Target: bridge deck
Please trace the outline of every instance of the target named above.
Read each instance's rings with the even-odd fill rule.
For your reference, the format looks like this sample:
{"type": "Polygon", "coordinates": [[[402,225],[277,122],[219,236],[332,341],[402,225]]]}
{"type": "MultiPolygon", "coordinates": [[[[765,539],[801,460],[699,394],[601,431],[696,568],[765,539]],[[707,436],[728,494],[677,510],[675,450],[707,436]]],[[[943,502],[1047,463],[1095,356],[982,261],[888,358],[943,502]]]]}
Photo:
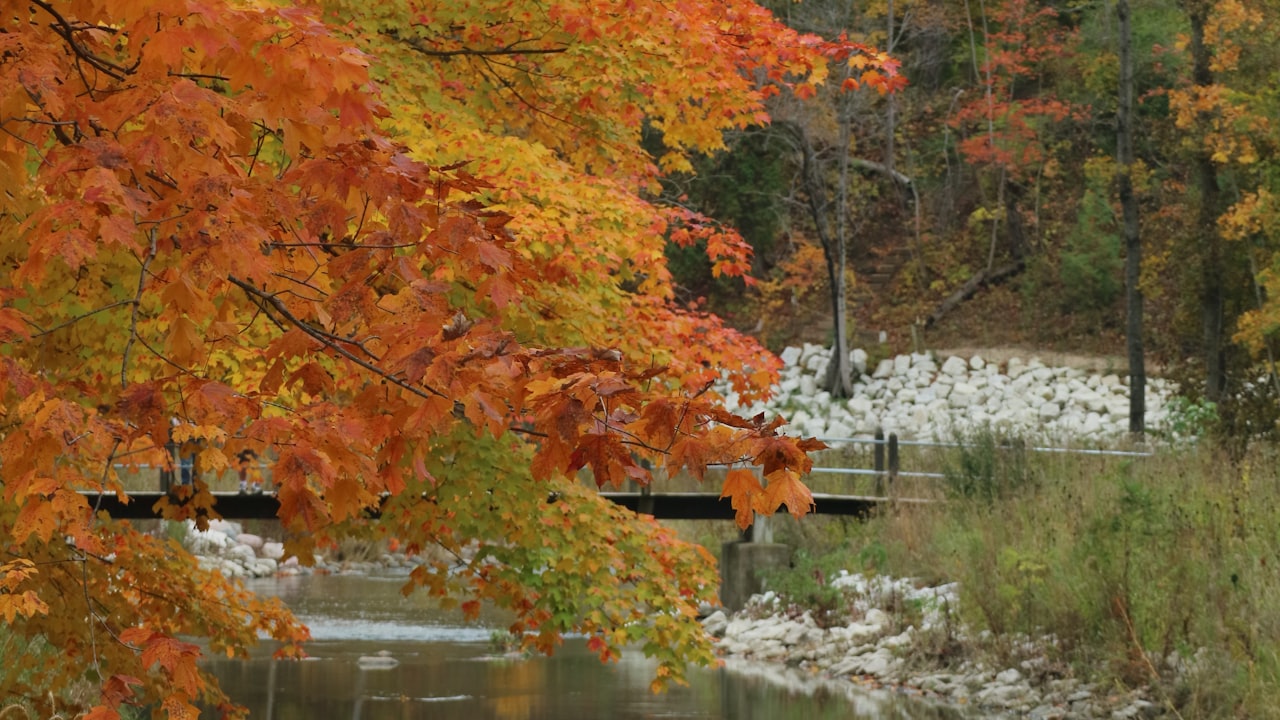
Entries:
{"type": "MultiPolygon", "coordinates": [[[[629,509],[653,515],[659,519],[733,519],[735,514],[728,501],[713,493],[654,493],[647,496],[637,492],[601,492],[602,496],[629,509]]],[[[245,494],[214,492],[217,512],[226,519],[274,519],[278,517],[279,503],[273,494],[245,494]]],[[[129,519],[154,519],[160,517],[153,508],[164,493],[153,491],[129,493],[129,504],[122,503],[116,495],[86,495],[91,503],[114,518],[129,519]]],[[[888,502],[917,503],[921,500],[900,499],[893,501],[879,497],[814,494],[815,513],[864,517],[877,507],[888,502]]]]}

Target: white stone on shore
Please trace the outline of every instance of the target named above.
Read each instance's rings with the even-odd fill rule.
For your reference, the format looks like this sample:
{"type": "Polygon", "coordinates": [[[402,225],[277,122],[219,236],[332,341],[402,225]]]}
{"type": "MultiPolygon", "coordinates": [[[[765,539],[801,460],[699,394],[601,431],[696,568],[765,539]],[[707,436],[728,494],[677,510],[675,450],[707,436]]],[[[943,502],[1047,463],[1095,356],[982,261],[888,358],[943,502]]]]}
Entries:
{"type": "MultiPolygon", "coordinates": [[[[1006,433],[1040,437],[1063,443],[1075,439],[1101,442],[1127,434],[1128,387],[1118,374],[1091,375],[1072,368],[1047,366],[1037,358],[1010,358],[1002,373],[1000,366],[981,357],[947,357],[940,367],[929,354],[905,354],[881,360],[870,377],[859,374],[851,400],[835,401],[821,388],[829,351],[814,344],[783,350],[784,367],[772,404],[754,404],[747,414],[776,411],[791,417],[791,433],[834,437],[871,434],[879,427],[911,439],[949,440],[955,430],[970,432],[989,426],[1006,433]]],[[[1167,416],[1161,411],[1176,386],[1154,377],[1147,385],[1148,428],[1157,429],[1167,416]]],[[[860,371],[866,369],[866,352],[856,349],[850,353],[860,371]]]]}
{"type": "Polygon", "coordinates": [[[958,356],[950,356],[943,364],[941,368],[941,372],[946,375],[954,377],[958,377],[966,374],[968,369],[968,365],[963,359],[958,356]]]}
{"type": "Polygon", "coordinates": [[[799,393],[804,396],[809,397],[813,396],[817,391],[818,383],[817,378],[811,375],[807,375],[800,378],[799,389],[799,393]]]}
{"type": "Polygon", "coordinates": [[[243,565],[256,559],[257,555],[252,547],[242,544],[236,544],[225,549],[222,555],[230,560],[235,561],[243,565]]]}
{"type": "MultiPolygon", "coordinates": [[[[842,571],[830,580],[830,587],[841,589],[849,600],[851,610],[843,623],[820,629],[808,612],[796,616],[796,608],[785,606],[773,592],[753,597],[745,611],[729,618],[721,611],[711,613],[703,622],[708,633],[719,638],[718,648],[737,671],[749,665],[755,674],[794,687],[794,682],[829,682],[860,677],[869,678],[904,689],[917,688],[939,700],[984,711],[1043,720],[1072,717],[1082,720],[1148,717],[1153,704],[1139,692],[1118,694],[1068,678],[1041,678],[1054,642],[1051,638],[1016,643],[1016,667],[990,668],[974,660],[949,669],[918,670],[903,660],[917,653],[916,642],[933,643],[933,635],[918,631],[945,625],[948,632],[963,640],[967,630],[956,624],[956,584],[919,588],[909,579],[867,577],[842,571]],[[893,617],[882,608],[900,608],[904,601],[923,610],[921,617],[893,617]],[[915,622],[893,633],[904,622],[915,622]]],[[[873,697],[862,683],[857,684],[859,698],[873,697]]],[[[882,710],[867,709],[868,716],[881,716],[882,710]]],[[[1173,668],[1184,662],[1177,657],[1168,663],[1173,668]]],[[[853,685],[835,685],[854,691],[853,685]]]]}
{"type": "Polygon", "coordinates": [[[198,555],[207,554],[215,554],[221,551],[231,543],[226,533],[219,530],[212,530],[202,531],[191,529],[188,534],[186,542],[193,553],[198,555]]]}
{"type": "Polygon", "coordinates": [[[875,379],[881,379],[889,377],[894,373],[894,361],[891,359],[881,360],[872,376],[875,379]]]}
{"type": "Polygon", "coordinates": [[[866,351],[860,348],[856,348],[850,352],[850,359],[851,365],[856,375],[861,375],[865,374],[867,369],[868,355],[866,351]]]}

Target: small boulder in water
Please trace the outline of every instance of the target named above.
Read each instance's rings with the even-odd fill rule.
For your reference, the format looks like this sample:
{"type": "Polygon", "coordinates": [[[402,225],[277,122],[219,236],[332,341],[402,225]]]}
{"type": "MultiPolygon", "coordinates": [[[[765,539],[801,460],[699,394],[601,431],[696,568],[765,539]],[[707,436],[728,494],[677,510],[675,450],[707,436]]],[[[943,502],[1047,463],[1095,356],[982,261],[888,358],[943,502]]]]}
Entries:
{"type": "Polygon", "coordinates": [[[399,661],[395,658],[391,656],[390,651],[383,650],[374,655],[358,657],[357,664],[359,668],[365,670],[382,670],[395,668],[399,665],[399,661]]]}

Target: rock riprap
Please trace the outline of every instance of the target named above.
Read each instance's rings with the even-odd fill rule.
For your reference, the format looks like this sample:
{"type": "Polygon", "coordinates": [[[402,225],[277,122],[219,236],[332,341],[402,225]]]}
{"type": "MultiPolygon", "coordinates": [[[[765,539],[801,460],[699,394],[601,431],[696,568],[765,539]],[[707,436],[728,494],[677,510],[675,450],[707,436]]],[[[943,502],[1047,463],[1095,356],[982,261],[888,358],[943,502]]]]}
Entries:
{"type": "Polygon", "coordinates": [[[386,552],[360,560],[345,560],[316,556],[314,566],[302,566],[296,557],[284,558],[285,551],[283,543],[245,532],[241,523],[219,519],[210,520],[206,531],[198,530],[192,521],[186,522],[183,544],[196,558],[202,568],[219,570],[225,576],[254,578],[281,575],[296,575],[317,572],[341,574],[406,573],[424,560],[418,557],[409,557],[401,552],[386,552]]]}
{"type": "MultiPolygon", "coordinates": [[[[981,356],[936,358],[928,353],[897,355],[869,367],[867,353],[859,348],[850,353],[856,379],[853,398],[835,401],[828,392],[819,390],[830,360],[830,350],[819,345],[786,348],[780,355],[785,365],[771,401],[742,405],[734,392],[723,391],[729,408],[747,416],[779,413],[786,417],[792,434],[828,438],[842,438],[871,435],[878,427],[908,439],[945,441],[986,428],[1001,434],[1034,439],[1104,443],[1128,433],[1129,389],[1122,369],[1094,374],[1077,368],[1048,366],[1036,358],[1012,358],[1004,363],[986,362],[981,356]]],[[[1146,390],[1146,428],[1157,431],[1168,419],[1167,404],[1177,391],[1175,384],[1160,378],[1148,378],[1146,390]]]]}
{"type": "Polygon", "coordinates": [[[1141,691],[1123,693],[1111,688],[1099,688],[1072,677],[1070,671],[1047,660],[1052,639],[1013,638],[1007,652],[1009,667],[992,667],[976,660],[962,660],[943,670],[927,659],[942,647],[966,641],[955,612],[959,601],[956,585],[923,586],[911,580],[868,576],[842,571],[830,580],[830,587],[844,593],[848,602],[842,616],[818,623],[811,612],[787,605],[772,591],[753,597],[742,611],[731,616],[717,610],[703,620],[704,628],[717,639],[717,649],[728,660],[753,662],[798,669],[799,676],[856,682],[857,687],[880,687],[953,706],[981,710],[981,717],[1075,720],[1148,717],[1153,704],[1141,691]],[[902,613],[902,608],[915,608],[913,613],[902,613]]]}

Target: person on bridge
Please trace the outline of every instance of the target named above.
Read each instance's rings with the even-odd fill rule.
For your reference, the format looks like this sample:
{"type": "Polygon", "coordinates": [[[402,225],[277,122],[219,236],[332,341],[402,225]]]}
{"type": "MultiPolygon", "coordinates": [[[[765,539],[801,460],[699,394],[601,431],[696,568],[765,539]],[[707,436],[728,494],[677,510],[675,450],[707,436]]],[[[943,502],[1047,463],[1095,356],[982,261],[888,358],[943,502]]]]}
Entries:
{"type": "Polygon", "coordinates": [[[239,480],[239,491],[242,495],[250,491],[250,485],[253,494],[262,494],[261,476],[257,467],[257,456],[254,450],[247,448],[237,453],[237,465],[239,480]],[[252,476],[252,483],[248,482],[252,476]]]}

